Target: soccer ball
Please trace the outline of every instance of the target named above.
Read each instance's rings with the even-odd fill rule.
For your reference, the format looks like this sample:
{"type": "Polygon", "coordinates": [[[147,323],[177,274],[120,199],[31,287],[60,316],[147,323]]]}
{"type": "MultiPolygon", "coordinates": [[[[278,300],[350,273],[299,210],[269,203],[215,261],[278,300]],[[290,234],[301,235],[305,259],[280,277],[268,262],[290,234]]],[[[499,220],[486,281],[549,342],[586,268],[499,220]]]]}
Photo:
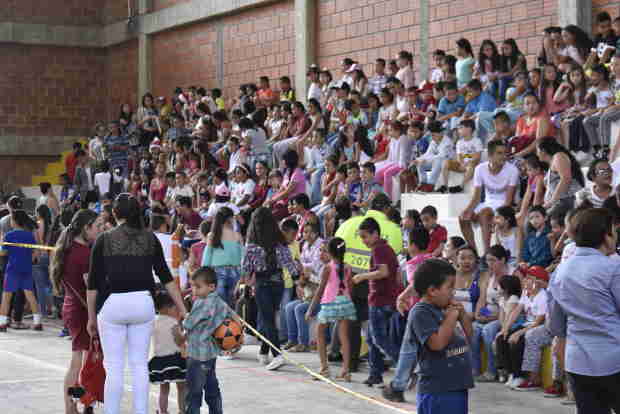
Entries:
{"type": "Polygon", "coordinates": [[[214,332],[213,336],[217,345],[224,351],[230,351],[240,347],[243,342],[243,330],[241,326],[237,321],[230,319],[225,319],[222,323],[214,332]]]}

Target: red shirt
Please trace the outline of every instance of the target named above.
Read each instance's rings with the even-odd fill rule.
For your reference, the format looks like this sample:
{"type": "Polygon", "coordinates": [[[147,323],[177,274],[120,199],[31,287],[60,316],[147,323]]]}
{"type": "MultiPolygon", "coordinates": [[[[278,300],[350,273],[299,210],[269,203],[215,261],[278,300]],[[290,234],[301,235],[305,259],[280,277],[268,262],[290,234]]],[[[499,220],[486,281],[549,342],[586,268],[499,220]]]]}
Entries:
{"type": "Polygon", "coordinates": [[[157,201],[163,202],[166,196],[167,188],[166,182],[164,178],[155,178],[151,181],[150,190],[150,196],[152,200],[157,201]]]}
{"type": "Polygon", "coordinates": [[[70,180],[73,181],[75,177],[75,174],[78,162],[74,152],[68,154],[65,159],[65,164],[66,172],[69,177],[70,180]]]}
{"type": "Polygon", "coordinates": [[[445,243],[447,240],[447,232],[446,228],[440,225],[436,225],[429,233],[430,237],[430,241],[427,250],[428,253],[432,253],[439,247],[441,243],[445,243]]]}
{"type": "Polygon", "coordinates": [[[76,293],[84,300],[86,300],[86,286],[83,275],[89,272],[90,246],[81,244],[74,241],[69,249],[65,254],[64,272],[63,277],[65,294],[64,299],[64,306],[63,313],[74,312],[87,315],[87,310],[76,293]]]}
{"type": "Polygon", "coordinates": [[[387,265],[389,272],[389,277],[382,279],[369,281],[369,291],[368,302],[369,306],[373,306],[377,307],[384,306],[395,306],[396,300],[402,289],[402,284],[400,283],[398,273],[399,265],[397,257],[393,250],[385,240],[381,239],[371,250],[371,254],[370,271],[376,271],[381,264],[387,265]]]}
{"type": "Polygon", "coordinates": [[[198,268],[202,266],[202,261],[204,250],[206,246],[206,242],[200,241],[198,242],[193,244],[190,249],[190,253],[193,258],[194,262],[198,268]]]}
{"type": "Polygon", "coordinates": [[[182,222],[187,225],[193,230],[197,230],[199,227],[202,221],[202,219],[198,213],[194,210],[190,209],[189,213],[184,214],[180,212],[180,214],[182,218],[182,222]]]}

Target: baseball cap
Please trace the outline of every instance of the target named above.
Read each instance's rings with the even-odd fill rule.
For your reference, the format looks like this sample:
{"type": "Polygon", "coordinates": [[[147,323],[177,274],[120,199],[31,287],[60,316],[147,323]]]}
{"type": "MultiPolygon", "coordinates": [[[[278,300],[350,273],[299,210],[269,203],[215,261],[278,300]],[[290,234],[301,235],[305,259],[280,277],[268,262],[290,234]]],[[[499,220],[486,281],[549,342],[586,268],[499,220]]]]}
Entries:
{"type": "Polygon", "coordinates": [[[527,269],[526,273],[528,276],[532,276],[540,281],[549,282],[549,275],[545,268],[541,266],[532,266],[527,269]]]}

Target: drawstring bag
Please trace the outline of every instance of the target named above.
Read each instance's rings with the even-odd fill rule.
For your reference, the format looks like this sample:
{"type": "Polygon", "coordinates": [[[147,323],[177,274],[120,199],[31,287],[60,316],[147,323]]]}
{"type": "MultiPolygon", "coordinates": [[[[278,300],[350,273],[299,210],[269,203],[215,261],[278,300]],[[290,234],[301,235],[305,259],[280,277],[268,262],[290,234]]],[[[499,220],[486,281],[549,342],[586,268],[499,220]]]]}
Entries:
{"type": "Polygon", "coordinates": [[[80,401],[84,406],[89,407],[95,403],[104,401],[104,387],[106,375],[105,369],[103,365],[103,354],[99,339],[91,339],[90,349],[87,352],[86,357],[79,376],[79,382],[85,393],[80,397],[80,401]]]}

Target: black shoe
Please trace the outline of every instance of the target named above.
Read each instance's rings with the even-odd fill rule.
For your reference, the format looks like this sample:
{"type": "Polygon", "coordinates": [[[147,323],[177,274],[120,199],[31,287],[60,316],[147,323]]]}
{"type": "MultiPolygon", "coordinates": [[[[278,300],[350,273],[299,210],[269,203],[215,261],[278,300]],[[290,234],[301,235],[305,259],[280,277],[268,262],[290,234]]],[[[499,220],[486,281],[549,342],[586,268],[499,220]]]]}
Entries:
{"type": "Polygon", "coordinates": [[[437,192],[445,194],[448,190],[448,188],[444,185],[443,185],[437,189],[437,192]]]}
{"type": "Polygon", "coordinates": [[[342,354],[338,353],[336,354],[328,354],[328,361],[331,362],[341,362],[343,359],[342,354]]]}
{"type": "Polygon", "coordinates": [[[450,187],[449,190],[450,193],[459,193],[463,192],[463,190],[462,186],[452,186],[454,187],[450,187]]]}
{"type": "Polygon", "coordinates": [[[360,362],[359,360],[352,360],[350,364],[349,371],[349,372],[354,373],[359,372],[359,368],[360,362]]]}
{"type": "Polygon", "coordinates": [[[393,389],[392,388],[390,384],[389,384],[385,386],[385,387],[382,391],[382,396],[386,399],[390,401],[400,403],[404,403],[406,402],[404,398],[404,392],[402,391],[397,391],[393,389]]]}
{"type": "Polygon", "coordinates": [[[384,384],[383,383],[383,378],[369,377],[362,383],[364,384],[370,387],[371,387],[374,385],[384,384]]]}

